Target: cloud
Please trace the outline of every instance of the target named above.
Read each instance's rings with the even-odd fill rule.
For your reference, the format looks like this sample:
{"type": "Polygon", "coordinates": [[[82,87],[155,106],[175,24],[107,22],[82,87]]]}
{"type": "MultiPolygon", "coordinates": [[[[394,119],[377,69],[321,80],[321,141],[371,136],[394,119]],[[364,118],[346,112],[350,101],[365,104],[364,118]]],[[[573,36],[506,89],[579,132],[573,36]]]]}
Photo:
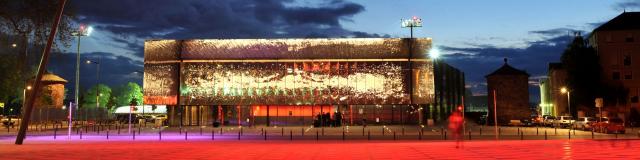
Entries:
{"type": "Polygon", "coordinates": [[[619,2],[613,5],[613,8],[616,10],[625,10],[636,9],[640,9],[640,1],[636,0],[624,0],[623,2],[619,2]]]}
{"type": "Polygon", "coordinates": [[[79,21],[85,23],[95,24],[98,29],[106,30],[118,34],[143,38],[174,38],[178,39],[201,38],[260,38],[283,37],[305,37],[312,34],[322,33],[329,37],[348,36],[353,36],[353,32],[343,29],[340,24],[341,20],[348,20],[351,16],[364,11],[364,7],[358,4],[342,1],[334,1],[313,7],[295,6],[287,6],[288,3],[294,3],[290,0],[229,0],[207,1],[189,1],[158,0],[152,1],[106,0],[96,0],[94,1],[74,1],[72,5],[82,17],[79,21]]]}
{"type": "MultiPolygon", "coordinates": [[[[527,71],[533,78],[538,78],[547,74],[547,69],[548,63],[560,61],[560,57],[566,47],[574,37],[572,35],[568,35],[566,31],[579,31],[566,28],[557,28],[548,30],[534,31],[530,31],[529,34],[544,34],[543,38],[540,40],[526,42],[527,47],[521,48],[496,47],[492,45],[473,45],[470,47],[460,47],[440,46],[440,49],[451,54],[447,54],[443,55],[444,61],[464,71],[466,80],[470,87],[471,91],[475,94],[486,94],[485,76],[503,65],[503,58],[508,58],[508,63],[513,67],[527,71]]],[[[532,96],[532,101],[536,100],[535,97],[538,92],[538,88],[534,84],[536,83],[531,83],[530,88],[530,92],[532,96]]]]}
{"type": "MultiPolygon", "coordinates": [[[[115,87],[124,84],[127,82],[135,82],[142,85],[142,75],[135,72],[144,70],[142,64],[135,60],[123,56],[119,56],[111,53],[99,52],[93,52],[89,53],[81,53],[80,74],[80,81],[81,91],[85,90],[96,84],[96,64],[89,64],[83,63],[87,60],[99,60],[100,64],[100,83],[110,85],[108,86],[115,87]]],[[[51,55],[48,67],[48,71],[58,75],[67,80],[68,84],[65,86],[70,91],[69,94],[73,94],[75,83],[76,57],[76,53],[56,53],[51,55]]]]}

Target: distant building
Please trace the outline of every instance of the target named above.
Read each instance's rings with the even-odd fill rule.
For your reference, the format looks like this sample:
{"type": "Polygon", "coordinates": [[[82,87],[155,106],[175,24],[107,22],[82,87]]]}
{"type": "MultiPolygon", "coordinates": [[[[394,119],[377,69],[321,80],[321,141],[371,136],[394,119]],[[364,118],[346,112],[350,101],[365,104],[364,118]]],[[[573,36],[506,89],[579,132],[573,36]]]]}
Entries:
{"type": "Polygon", "coordinates": [[[600,63],[602,68],[602,80],[606,83],[613,86],[622,86],[627,93],[626,101],[620,102],[605,102],[604,110],[609,112],[608,116],[626,117],[624,113],[629,113],[630,109],[638,109],[639,105],[640,87],[640,12],[625,12],[600,26],[593,31],[589,38],[589,44],[595,48],[600,59],[600,63]]]}
{"type": "MultiPolygon", "coordinates": [[[[50,73],[45,73],[42,78],[42,86],[38,96],[35,101],[34,106],[34,110],[32,118],[35,122],[55,120],[60,120],[65,118],[65,112],[63,108],[64,104],[63,103],[65,96],[65,89],[64,85],[68,82],[66,80],[54,74],[50,73]]],[[[34,78],[33,78],[28,81],[28,86],[33,86],[34,78]]],[[[30,97],[32,92],[25,92],[26,97],[30,97]]]]}
{"type": "Polygon", "coordinates": [[[540,103],[537,108],[538,115],[551,115],[556,116],[553,102],[553,98],[551,96],[551,91],[549,78],[542,78],[539,80],[540,94],[540,103]]]}
{"type": "Polygon", "coordinates": [[[550,115],[557,116],[566,115],[570,114],[568,112],[567,99],[566,95],[561,93],[561,88],[568,86],[567,85],[567,72],[561,63],[550,63],[548,73],[549,80],[548,81],[548,89],[549,97],[548,101],[550,101],[553,110],[550,115]]]}
{"type": "Polygon", "coordinates": [[[492,73],[486,76],[488,85],[488,109],[489,113],[488,118],[488,122],[493,123],[494,111],[494,96],[496,101],[497,119],[499,124],[504,124],[509,123],[510,120],[518,120],[530,118],[531,113],[529,101],[528,80],[529,74],[524,71],[512,67],[507,63],[507,59],[505,58],[503,66],[492,73]]]}

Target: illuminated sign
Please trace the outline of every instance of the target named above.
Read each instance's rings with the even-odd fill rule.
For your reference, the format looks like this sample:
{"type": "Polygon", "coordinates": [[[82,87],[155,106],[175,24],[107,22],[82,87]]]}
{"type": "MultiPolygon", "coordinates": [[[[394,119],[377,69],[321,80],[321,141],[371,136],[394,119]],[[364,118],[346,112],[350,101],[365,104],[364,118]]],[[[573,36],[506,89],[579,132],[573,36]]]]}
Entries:
{"type": "Polygon", "coordinates": [[[422,19],[419,18],[414,16],[412,19],[403,19],[401,20],[401,24],[403,28],[416,27],[422,27],[422,19]]]}

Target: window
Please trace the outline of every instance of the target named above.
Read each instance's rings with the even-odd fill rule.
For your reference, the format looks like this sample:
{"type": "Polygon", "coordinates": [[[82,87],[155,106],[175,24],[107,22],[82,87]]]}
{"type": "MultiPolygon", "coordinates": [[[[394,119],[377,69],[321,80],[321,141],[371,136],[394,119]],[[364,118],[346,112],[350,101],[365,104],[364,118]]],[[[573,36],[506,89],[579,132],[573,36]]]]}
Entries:
{"type": "Polygon", "coordinates": [[[613,80],[619,80],[620,78],[620,72],[613,72],[612,77],[613,80]]]}
{"type": "Polygon", "coordinates": [[[633,35],[629,34],[628,34],[625,39],[625,42],[634,42],[634,39],[633,35]]]}
{"type": "Polygon", "coordinates": [[[629,55],[625,55],[623,60],[624,66],[631,66],[631,56],[629,55]]]}
{"type": "Polygon", "coordinates": [[[624,76],[625,80],[631,80],[632,78],[632,72],[630,71],[626,71],[624,76]]]}

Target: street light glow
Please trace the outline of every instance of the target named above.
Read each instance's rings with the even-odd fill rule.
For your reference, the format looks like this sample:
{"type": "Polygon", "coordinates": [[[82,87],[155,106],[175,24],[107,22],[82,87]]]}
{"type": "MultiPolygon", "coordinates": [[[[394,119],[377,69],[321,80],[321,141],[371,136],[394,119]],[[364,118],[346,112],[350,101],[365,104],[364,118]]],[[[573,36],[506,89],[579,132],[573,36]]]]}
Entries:
{"type": "Polygon", "coordinates": [[[18,47],[17,46],[16,42],[15,44],[14,42],[11,46],[14,48],[18,47]]]}
{"type": "Polygon", "coordinates": [[[28,87],[25,89],[30,90],[33,88],[31,86],[26,86],[28,87]]]}
{"type": "Polygon", "coordinates": [[[562,91],[560,92],[564,94],[568,92],[567,88],[566,87],[562,87],[560,91],[562,91]]]}
{"type": "Polygon", "coordinates": [[[432,48],[431,49],[429,53],[429,57],[433,59],[437,59],[439,58],[441,54],[440,49],[436,46],[435,46],[432,48]]]}

